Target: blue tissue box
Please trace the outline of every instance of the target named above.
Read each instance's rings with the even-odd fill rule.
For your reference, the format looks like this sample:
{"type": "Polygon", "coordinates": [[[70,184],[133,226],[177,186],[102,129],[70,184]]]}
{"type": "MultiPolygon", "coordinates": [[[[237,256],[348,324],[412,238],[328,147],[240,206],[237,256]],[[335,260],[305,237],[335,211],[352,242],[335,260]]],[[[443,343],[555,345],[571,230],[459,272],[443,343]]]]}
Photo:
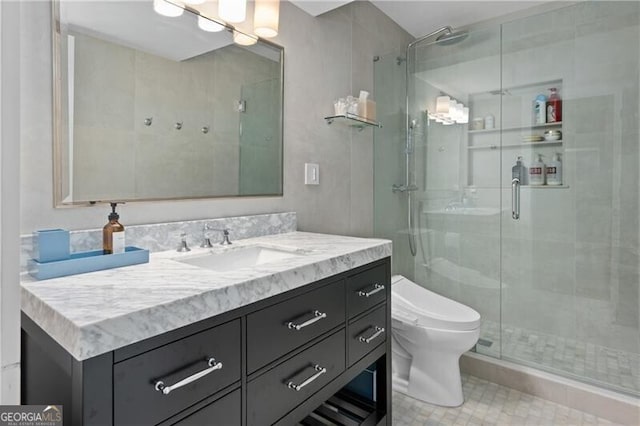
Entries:
{"type": "Polygon", "coordinates": [[[148,263],[149,259],[149,251],[144,249],[128,246],[123,253],[105,255],[102,250],[74,253],[66,260],[47,262],[39,262],[35,260],[31,260],[28,266],[29,274],[35,278],[41,280],[71,275],[96,271],[126,266],[144,263],[148,263]]]}
{"type": "Polygon", "coordinates": [[[61,229],[50,229],[46,230],[39,230],[34,232],[32,246],[32,258],[39,262],[48,262],[69,259],[70,257],[70,242],[69,231],[61,229]]]}

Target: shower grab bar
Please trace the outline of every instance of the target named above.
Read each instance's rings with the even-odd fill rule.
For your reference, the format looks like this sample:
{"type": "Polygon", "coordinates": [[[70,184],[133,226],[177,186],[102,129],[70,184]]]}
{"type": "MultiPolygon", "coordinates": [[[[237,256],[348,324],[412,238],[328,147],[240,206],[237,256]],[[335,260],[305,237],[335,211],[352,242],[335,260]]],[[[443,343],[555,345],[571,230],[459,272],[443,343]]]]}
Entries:
{"type": "Polygon", "coordinates": [[[517,178],[513,178],[512,183],[512,218],[517,221],[520,217],[520,179],[517,178]]]}

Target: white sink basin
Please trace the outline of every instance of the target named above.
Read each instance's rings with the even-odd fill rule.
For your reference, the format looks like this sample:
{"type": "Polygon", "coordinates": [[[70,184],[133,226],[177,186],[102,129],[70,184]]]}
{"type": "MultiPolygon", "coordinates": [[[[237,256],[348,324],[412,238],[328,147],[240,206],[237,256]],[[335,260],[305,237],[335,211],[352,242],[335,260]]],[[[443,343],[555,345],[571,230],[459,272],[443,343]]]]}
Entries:
{"type": "Polygon", "coordinates": [[[182,258],[176,258],[174,260],[195,266],[221,272],[260,265],[289,258],[302,256],[302,254],[260,246],[253,246],[235,249],[220,253],[210,253],[182,258]]]}

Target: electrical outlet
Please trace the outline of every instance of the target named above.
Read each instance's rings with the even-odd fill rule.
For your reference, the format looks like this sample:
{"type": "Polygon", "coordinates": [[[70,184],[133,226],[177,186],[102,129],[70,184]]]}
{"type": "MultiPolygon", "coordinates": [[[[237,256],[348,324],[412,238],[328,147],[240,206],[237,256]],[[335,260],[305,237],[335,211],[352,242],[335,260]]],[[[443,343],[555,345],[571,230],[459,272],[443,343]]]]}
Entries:
{"type": "Polygon", "coordinates": [[[319,165],[311,163],[305,163],[305,185],[319,185],[319,165]]]}

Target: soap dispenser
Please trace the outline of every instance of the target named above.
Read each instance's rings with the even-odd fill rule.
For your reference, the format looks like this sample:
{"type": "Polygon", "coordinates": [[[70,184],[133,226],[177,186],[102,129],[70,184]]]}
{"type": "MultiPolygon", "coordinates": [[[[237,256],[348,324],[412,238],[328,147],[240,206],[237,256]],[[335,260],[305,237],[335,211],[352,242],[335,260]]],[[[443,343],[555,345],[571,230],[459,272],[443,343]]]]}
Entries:
{"type": "Polygon", "coordinates": [[[109,222],[103,227],[103,254],[110,254],[125,253],[125,230],[123,225],[119,223],[119,216],[116,212],[117,203],[110,203],[112,210],[108,217],[109,222]]]}
{"type": "Polygon", "coordinates": [[[553,157],[552,161],[549,161],[546,167],[546,175],[547,185],[555,185],[557,186],[562,185],[562,163],[560,157],[560,153],[556,152],[553,157]]]}
{"type": "Polygon", "coordinates": [[[545,165],[542,158],[544,156],[541,154],[537,154],[537,160],[533,161],[529,169],[529,184],[532,186],[540,186],[545,184],[545,165]]]}
{"type": "Polygon", "coordinates": [[[527,177],[526,168],[523,163],[523,157],[518,155],[516,163],[512,168],[512,179],[518,179],[520,185],[527,185],[527,177]]]}

